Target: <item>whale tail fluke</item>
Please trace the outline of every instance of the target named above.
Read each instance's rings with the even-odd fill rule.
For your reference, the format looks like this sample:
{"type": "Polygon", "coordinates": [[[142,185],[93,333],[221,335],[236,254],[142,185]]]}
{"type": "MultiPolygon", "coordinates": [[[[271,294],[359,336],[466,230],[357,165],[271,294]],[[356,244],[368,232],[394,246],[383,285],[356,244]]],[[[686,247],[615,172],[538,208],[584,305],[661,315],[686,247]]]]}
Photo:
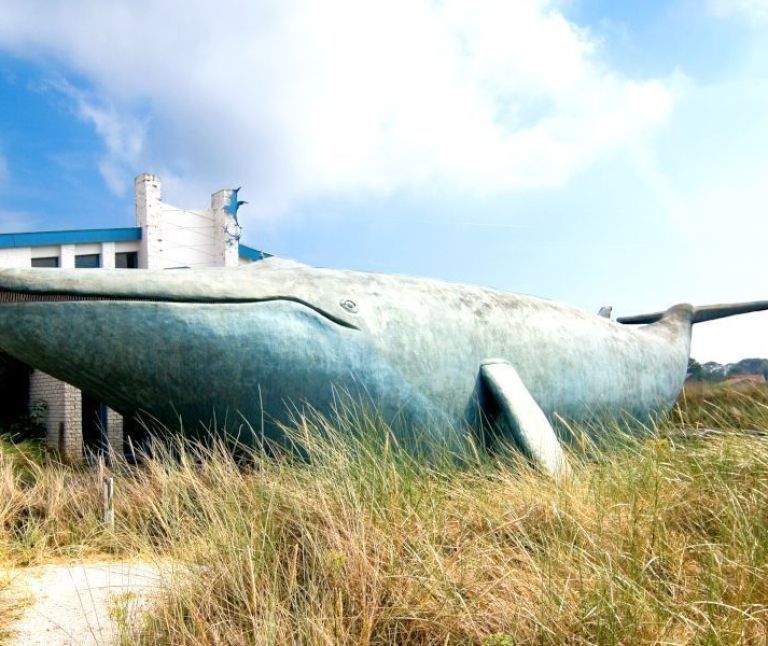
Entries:
{"type": "Polygon", "coordinates": [[[768,301],[756,301],[752,302],[731,304],[721,304],[695,307],[691,319],[691,323],[698,323],[727,317],[735,315],[768,310],[768,301]]]}
{"type": "Polygon", "coordinates": [[[665,311],[617,318],[618,322],[624,324],[652,324],[669,316],[678,315],[683,312],[692,324],[714,320],[736,315],[760,311],[768,310],[768,301],[755,301],[743,303],[696,306],[678,305],[665,311]]]}

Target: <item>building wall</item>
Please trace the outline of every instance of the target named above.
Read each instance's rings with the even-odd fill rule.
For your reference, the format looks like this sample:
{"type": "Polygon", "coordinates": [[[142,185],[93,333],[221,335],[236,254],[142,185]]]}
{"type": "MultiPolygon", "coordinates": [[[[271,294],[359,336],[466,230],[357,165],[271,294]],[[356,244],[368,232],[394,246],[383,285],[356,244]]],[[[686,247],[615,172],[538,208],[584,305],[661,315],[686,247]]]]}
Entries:
{"type": "Polygon", "coordinates": [[[224,266],[235,266],[239,264],[239,244],[236,237],[237,227],[234,217],[227,212],[231,191],[226,189],[213,194],[211,198],[211,207],[203,209],[184,209],[165,203],[162,199],[162,189],[160,180],[156,175],[144,174],[136,177],[135,184],[137,226],[142,227],[142,237],[139,256],[139,266],[145,268],[174,268],[183,267],[194,268],[224,266]]]}
{"type": "Polygon", "coordinates": [[[23,268],[31,266],[31,248],[28,247],[24,248],[14,248],[0,249],[0,267],[13,268],[23,268]]]}
{"type": "Polygon", "coordinates": [[[139,251],[139,241],[121,241],[113,242],[76,244],[49,245],[38,247],[0,248],[0,267],[9,268],[27,268],[31,266],[33,258],[43,258],[55,256],[59,258],[59,268],[75,268],[75,260],[77,255],[86,254],[100,254],[102,268],[115,268],[115,254],[121,252],[139,251]]]}
{"type": "MultiPolygon", "coordinates": [[[[137,251],[139,268],[158,268],[232,266],[251,261],[239,258],[238,227],[234,217],[226,210],[233,191],[223,190],[211,195],[211,207],[200,209],[183,209],[163,202],[161,182],[156,175],[144,174],[135,179],[135,202],[137,226],[142,228],[141,239],[134,241],[115,241],[22,247],[0,248],[0,267],[31,267],[32,258],[59,257],[59,268],[74,268],[77,255],[99,253],[102,268],[115,268],[115,253],[137,251]]],[[[82,396],[78,389],[36,369],[30,378],[30,405],[41,400],[47,402],[47,442],[60,451],[65,459],[76,461],[83,459],[82,416],[82,396]]],[[[123,420],[116,411],[107,410],[107,434],[111,450],[119,454],[123,449],[123,420]]]]}

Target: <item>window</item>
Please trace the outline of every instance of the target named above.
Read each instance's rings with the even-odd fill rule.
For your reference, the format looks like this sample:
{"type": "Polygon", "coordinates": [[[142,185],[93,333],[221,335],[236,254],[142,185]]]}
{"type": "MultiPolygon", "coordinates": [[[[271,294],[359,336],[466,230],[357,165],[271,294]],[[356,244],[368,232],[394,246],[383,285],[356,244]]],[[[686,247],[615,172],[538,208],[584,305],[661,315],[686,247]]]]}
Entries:
{"type": "Polygon", "coordinates": [[[100,254],[84,254],[75,256],[75,268],[99,268],[101,265],[100,258],[100,254]]]}
{"type": "Polygon", "coordinates": [[[31,267],[37,267],[54,268],[59,267],[59,259],[58,255],[53,257],[48,257],[32,258],[31,263],[31,267]]]}
{"type": "Polygon", "coordinates": [[[138,252],[120,252],[115,254],[115,268],[133,269],[138,268],[138,252]]]}

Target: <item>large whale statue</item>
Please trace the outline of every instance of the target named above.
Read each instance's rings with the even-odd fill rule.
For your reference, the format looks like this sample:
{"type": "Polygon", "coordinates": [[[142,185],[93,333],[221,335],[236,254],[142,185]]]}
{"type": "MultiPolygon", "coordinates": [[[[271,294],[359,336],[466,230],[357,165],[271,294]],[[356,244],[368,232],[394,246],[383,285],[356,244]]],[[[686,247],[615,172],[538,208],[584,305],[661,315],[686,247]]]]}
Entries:
{"type": "Polygon", "coordinates": [[[394,427],[405,445],[440,440],[458,448],[467,429],[495,429],[514,440],[523,451],[545,470],[559,475],[568,469],[553,423],[623,420],[649,421],[671,409],[686,375],[692,323],[768,308],[768,302],[700,307],[680,304],[664,312],[615,321],[560,303],[493,289],[403,276],[314,268],[272,258],[246,267],[191,270],[0,269],[0,348],[24,362],[75,385],[126,416],[144,413],[173,428],[182,420],[186,434],[210,433],[211,420],[248,420],[245,440],[255,444],[262,435],[279,442],[283,437],[282,425],[304,405],[325,413],[332,411],[340,393],[372,403],[394,427]]]}

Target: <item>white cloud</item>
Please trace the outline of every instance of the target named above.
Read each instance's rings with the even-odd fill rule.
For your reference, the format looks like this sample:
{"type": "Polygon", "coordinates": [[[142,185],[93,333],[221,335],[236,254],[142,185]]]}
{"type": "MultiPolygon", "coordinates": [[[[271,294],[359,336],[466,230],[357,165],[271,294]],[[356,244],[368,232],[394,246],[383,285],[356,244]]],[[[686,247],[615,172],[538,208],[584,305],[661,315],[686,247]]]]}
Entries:
{"type": "Polygon", "coordinates": [[[104,140],[108,155],[100,162],[99,169],[109,187],[117,193],[125,193],[126,173],[132,164],[136,163],[144,146],[144,129],[141,124],[129,116],[118,114],[114,109],[102,107],[80,96],[78,100],[78,107],[81,117],[92,123],[97,132],[104,140]]]}
{"type": "Polygon", "coordinates": [[[692,247],[705,248],[730,247],[752,256],[761,256],[768,190],[765,180],[768,170],[765,154],[768,132],[764,126],[764,116],[768,108],[768,82],[756,75],[715,84],[697,84],[689,79],[681,79],[685,84],[685,97],[678,102],[675,113],[657,139],[632,147],[633,158],[639,175],[677,229],[681,239],[692,247]]]}
{"type": "Polygon", "coordinates": [[[764,22],[768,22],[768,0],[708,0],[708,7],[711,13],[718,17],[737,17],[752,21],[764,22]]]}
{"type": "MultiPolygon", "coordinates": [[[[768,201],[768,163],[765,157],[768,135],[764,116],[768,110],[768,82],[763,78],[762,69],[744,66],[739,70],[744,77],[733,76],[721,83],[699,84],[687,78],[685,97],[678,101],[675,111],[655,142],[633,147],[633,157],[642,189],[651,197],[656,210],[666,215],[673,226],[656,234],[674,239],[680,259],[684,259],[683,271],[677,271],[666,262],[660,265],[667,268],[653,288],[663,299],[686,300],[698,305],[768,299],[768,290],[763,279],[765,273],[766,205],[768,201]]],[[[768,313],[759,313],[694,326],[692,355],[700,360],[735,361],[748,356],[768,356],[768,313]]]]}
{"type": "Polygon", "coordinates": [[[109,188],[114,192],[121,195],[132,185],[131,178],[132,169],[140,162],[146,133],[146,125],[139,119],[118,110],[112,105],[104,104],[97,98],[73,86],[64,79],[56,79],[44,84],[44,89],[50,89],[65,95],[72,100],[76,114],[83,120],[91,124],[104,142],[106,153],[99,163],[99,171],[109,188]]]}
{"type": "Polygon", "coordinates": [[[279,3],[234,1],[163,2],[148,0],[118,0],[114,2],[6,0],[0,25],[0,45],[20,56],[50,55],[89,81],[92,91],[72,94],[81,116],[91,122],[105,141],[107,154],[100,171],[115,191],[131,181],[123,177],[128,167],[168,175],[185,198],[198,200],[220,185],[245,184],[249,200],[264,212],[278,212],[304,199],[370,191],[384,193],[430,183],[456,190],[486,193],[558,185],[607,152],[634,140],[667,116],[671,96],[662,80],[632,81],[611,70],[601,56],[599,45],[589,32],[568,21],[552,0],[389,0],[285,0],[279,3]],[[151,122],[140,118],[148,110],[151,122]]]}

